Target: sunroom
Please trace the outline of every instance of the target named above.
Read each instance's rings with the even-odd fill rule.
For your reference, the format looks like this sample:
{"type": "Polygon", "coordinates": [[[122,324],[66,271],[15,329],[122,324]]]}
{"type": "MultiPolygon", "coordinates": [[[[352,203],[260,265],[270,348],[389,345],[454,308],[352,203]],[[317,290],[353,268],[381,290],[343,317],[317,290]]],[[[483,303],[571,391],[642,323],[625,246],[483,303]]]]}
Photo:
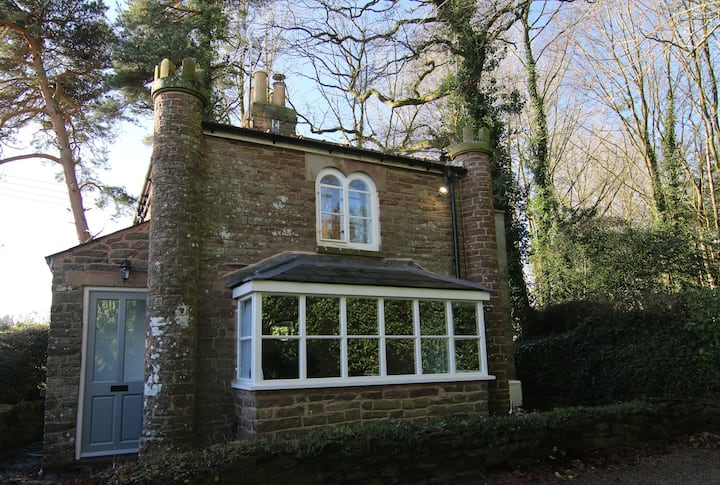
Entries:
{"type": "Polygon", "coordinates": [[[235,390],[254,391],[475,381],[493,380],[488,374],[483,304],[490,299],[489,289],[479,284],[426,271],[411,261],[304,253],[283,253],[230,274],[225,280],[237,304],[237,348],[235,390]]]}

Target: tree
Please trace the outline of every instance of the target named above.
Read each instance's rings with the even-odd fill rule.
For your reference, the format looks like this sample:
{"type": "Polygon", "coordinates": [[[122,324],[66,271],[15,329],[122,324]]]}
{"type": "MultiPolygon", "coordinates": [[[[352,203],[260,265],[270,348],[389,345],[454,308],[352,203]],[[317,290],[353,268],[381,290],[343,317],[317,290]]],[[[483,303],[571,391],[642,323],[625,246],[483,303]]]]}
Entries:
{"type": "Polygon", "coordinates": [[[114,73],[111,79],[112,85],[122,90],[126,100],[140,113],[147,112],[153,107],[147,85],[152,82],[154,67],[165,57],[179,66],[184,58],[191,57],[205,70],[211,98],[206,114],[207,119],[227,123],[241,120],[244,113],[243,101],[245,82],[261,58],[267,59],[268,51],[259,46],[260,42],[251,31],[263,29],[261,23],[254,17],[272,11],[272,5],[266,0],[201,1],[197,0],[132,0],[127,9],[122,12],[117,22],[120,40],[113,54],[114,73]]]}
{"type": "MultiPolygon", "coordinates": [[[[535,277],[536,295],[541,302],[551,289],[545,280],[548,253],[553,251],[553,242],[558,229],[558,219],[560,215],[560,205],[553,182],[553,169],[551,165],[551,150],[549,126],[547,115],[549,97],[562,78],[563,61],[549,66],[550,73],[541,79],[534,45],[537,38],[549,28],[554,17],[559,14],[560,10],[546,11],[547,6],[544,1],[539,9],[533,9],[533,0],[527,0],[520,8],[519,13],[524,54],[522,58],[525,74],[529,108],[528,119],[521,133],[526,134],[523,140],[523,149],[518,149],[522,166],[527,168],[530,173],[531,179],[527,186],[526,193],[529,200],[527,211],[528,224],[530,229],[531,260],[535,277]]],[[[559,32],[539,51],[545,55],[552,42],[563,36],[563,32],[559,32]]],[[[561,52],[560,61],[564,60],[561,52]]]]}
{"type": "MultiPolygon", "coordinates": [[[[649,32],[648,37],[662,44],[668,51],[679,72],[676,90],[672,92],[673,108],[677,97],[682,105],[683,132],[687,133],[685,142],[671,145],[669,149],[678,149],[671,160],[682,165],[684,173],[692,188],[692,197],[689,205],[696,218],[697,237],[705,268],[704,282],[711,287],[717,287],[720,276],[720,245],[720,205],[716,189],[720,179],[720,153],[718,149],[720,138],[720,78],[714,47],[717,43],[720,30],[720,5],[716,2],[685,0],[678,2],[678,8],[661,9],[661,13],[667,18],[667,28],[649,32]]],[[[673,164],[668,170],[676,169],[673,164]]]]}
{"type": "Polygon", "coordinates": [[[100,195],[100,204],[105,204],[111,198],[130,200],[121,188],[102,186],[93,174],[93,169],[104,166],[97,140],[107,140],[111,134],[110,121],[119,115],[118,105],[106,96],[108,91],[104,81],[105,70],[110,67],[109,54],[114,36],[104,17],[106,8],[102,1],[26,0],[21,1],[3,0],[0,4],[0,109],[0,149],[11,144],[21,130],[36,129],[33,146],[39,151],[3,158],[0,151],[0,164],[29,159],[48,160],[59,165],[68,193],[78,240],[84,242],[92,238],[86,219],[83,195],[94,191],[100,195]]]}
{"type": "Polygon", "coordinates": [[[298,110],[300,118],[317,134],[331,134],[355,146],[367,146],[386,152],[411,153],[434,148],[436,157],[442,144],[429,142],[437,132],[437,102],[448,95],[449,87],[445,82],[452,60],[435,42],[436,19],[429,2],[384,2],[376,0],[341,2],[334,0],[305,0],[298,2],[287,2],[287,18],[278,19],[276,26],[288,43],[287,51],[298,67],[296,74],[311,81],[316,87],[315,91],[323,102],[320,106],[310,103],[298,110]]]}

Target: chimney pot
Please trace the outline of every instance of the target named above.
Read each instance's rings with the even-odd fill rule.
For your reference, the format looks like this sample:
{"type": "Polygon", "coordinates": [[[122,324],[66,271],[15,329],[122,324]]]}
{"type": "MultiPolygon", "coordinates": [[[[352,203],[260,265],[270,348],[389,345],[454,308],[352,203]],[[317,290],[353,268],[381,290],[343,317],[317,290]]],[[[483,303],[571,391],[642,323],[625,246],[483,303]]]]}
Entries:
{"type": "Polygon", "coordinates": [[[286,92],[284,80],[285,76],[281,74],[275,74],[273,77],[274,81],[273,86],[272,98],[271,100],[272,104],[280,106],[285,106],[286,92]]]}
{"type": "Polygon", "coordinates": [[[268,79],[268,73],[263,70],[258,70],[253,73],[253,102],[267,103],[268,79]]]}

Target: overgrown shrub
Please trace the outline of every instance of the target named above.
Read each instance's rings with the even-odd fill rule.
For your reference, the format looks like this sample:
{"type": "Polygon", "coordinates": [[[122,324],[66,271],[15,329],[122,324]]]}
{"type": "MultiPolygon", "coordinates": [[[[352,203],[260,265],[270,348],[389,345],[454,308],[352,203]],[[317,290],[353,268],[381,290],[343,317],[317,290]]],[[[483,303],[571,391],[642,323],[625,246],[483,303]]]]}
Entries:
{"type": "Polygon", "coordinates": [[[569,332],[537,340],[522,339],[516,347],[515,359],[518,378],[523,382],[524,400],[526,407],[546,409],[556,406],[594,405],[638,399],[659,398],[689,398],[720,395],[720,351],[708,345],[706,335],[697,331],[702,325],[688,326],[689,321],[708,321],[699,312],[706,307],[686,303],[679,305],[668,304],[666,311],[637,311],[589,317],[577,328],[569,332]]]}
{"type": "Polygon", "coordinates": [[[48,336],[48,327],[44,325],[26,325],[28,326],[11,327],[0,332],[0,388],[2,392],[0,396],[0,401],[7,403],[15,403],[25,400],[38,400],[45,385],[48,336]]]}
{"type": "Polygon", "coordinates": [[[531,261],[535,278],[535,298],[541,307],[572,301],[590,300],[607,302],[618,308],[646,309],[656,299],[669,292],[698,288],[698,274],[703,274],[702,259],[697,250],[697,235],[674,225],[638,226],[616,218],[599,217],[591,212],[562,214],[544,236],[544,244],[534,249],[531,261]]]}

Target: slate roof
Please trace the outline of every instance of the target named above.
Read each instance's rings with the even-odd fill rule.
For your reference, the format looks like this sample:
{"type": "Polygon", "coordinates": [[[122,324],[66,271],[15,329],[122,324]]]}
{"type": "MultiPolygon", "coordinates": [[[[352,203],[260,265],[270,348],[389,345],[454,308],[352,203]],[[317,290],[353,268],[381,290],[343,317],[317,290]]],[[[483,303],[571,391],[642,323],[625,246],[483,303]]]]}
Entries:
{"type": "Polygon", "coordinates": [[[425,270],[411,260],[401,259],[381,259],[352,256],[343,256],[309,253],[285,252],[274,256],[234,272],[225,277],[226,287],[233,288],[254,280],[265,280],[310,283],[404,287],[429,289],[491,291],[489,288],[477,283],[447,276],[425,270]]]}

